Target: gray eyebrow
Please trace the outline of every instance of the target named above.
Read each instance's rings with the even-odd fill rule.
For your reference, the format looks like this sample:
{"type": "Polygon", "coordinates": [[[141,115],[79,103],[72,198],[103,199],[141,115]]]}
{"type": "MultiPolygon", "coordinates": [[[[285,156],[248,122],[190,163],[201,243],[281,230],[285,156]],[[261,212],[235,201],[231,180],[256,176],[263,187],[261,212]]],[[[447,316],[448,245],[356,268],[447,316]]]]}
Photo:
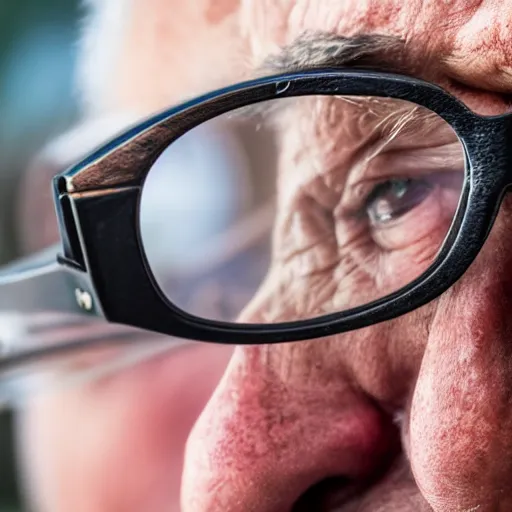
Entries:
{"type": "Polygon", "coordinates": [[[293,42],[281,49],[278,53],[268,56],[256,72],[261,75],[299,71],[304,69],[349,67],[368,68],[376,70],[409,74],[415,73],[406,48],[406,42],[398,37],[378,34],[361,34],[347,37],[320,32],[318,33],[305,33],[293,42]]]}
{"type": "MultiPolygon", "coordinates": [[[[397,37],[378,34],[363,34],[347,37],[321,32],[304,34],[288,45],[283,47],[279,52],[269,55],[255,71],[255,76],[266,76],[283,73],[290,73],[307,70],[349,67],[354,68],[362,68],[409,75],[417,75],[417,70],[406,48],[405,41],[397,37]]],[[[231,113],[230,117],[234,119],[247,117],[252,118],[258,118],[263,122],[267,121],[275,115],[294,103],[296,98],[283,98],[278,101],[263,102],[249,105],[231,113]]]]}

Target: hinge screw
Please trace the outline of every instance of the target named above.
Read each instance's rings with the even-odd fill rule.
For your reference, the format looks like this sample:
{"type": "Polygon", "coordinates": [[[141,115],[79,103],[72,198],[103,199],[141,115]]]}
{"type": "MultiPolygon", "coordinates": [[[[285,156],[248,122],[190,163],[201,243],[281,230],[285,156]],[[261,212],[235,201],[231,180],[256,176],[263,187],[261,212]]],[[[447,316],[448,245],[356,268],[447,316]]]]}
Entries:
{"type": "Polygon", "coordinates": [[[90,293],[79,288],[75,288],[75,296],[77,303],[79,307],[87,311],[92,311],[93,301],[92,297],[90,293]]]}

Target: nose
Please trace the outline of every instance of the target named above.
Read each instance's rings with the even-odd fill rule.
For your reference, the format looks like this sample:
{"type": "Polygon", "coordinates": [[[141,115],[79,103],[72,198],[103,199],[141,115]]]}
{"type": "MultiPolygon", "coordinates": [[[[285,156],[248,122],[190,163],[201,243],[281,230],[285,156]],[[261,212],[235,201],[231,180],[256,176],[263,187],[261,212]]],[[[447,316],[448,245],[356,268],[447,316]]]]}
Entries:
{"type": "Polygon", "coordinates": [[[338,477],[338,492],[349,492],[356,483],[370,478],[383,468],[397,445],[394,428],[386,415],[365,396],[351,387],[348,378],[326,374],[315,361],[313,350],[308,361],[304,360],[304,346],[290,344],[285,346],[237,348],[224,377],[189,438],[182,496],[183,510],[189,512],[280,512],[289,511],[307,489],[331,477],[338,477]]]}
{"type": "MultiPolygon", "coordinates": [[[[512,255],[510,234],[512,230],[512,197],[506,197],[489,238],[472,267],[449,291],[427,307],[383,325],[323,340],[279,345],[237,348],[219,385],[188,440],[182,496],[183,512],[297,512],[302,509],[303,497],[333,477],[338,477],[337,503],[348,503],[378,479],[400,448],[393,423],[371,396],[390,405],[393,395],[406,410],[401,416],[403,444],[418,487],[392,491],[393,505],[384,509],[378,501],[363,510],[413,510],[408,500],[411,493],[421,499],[420,506],[439,512],[458,510],[486,512],[512,509],[512,410],[511,405],[512,387],[512,255]]],[[[330,505],[326,507],[310,506],[309,510],[338,510],[330,505]]]]}
{"type": "Polygon", "coordinates": [[[434,510],[477,510],[481,511],[512,510],[512,492],[509,484],[512,479],[512,411],[511,407],[512,375],[511,357],[512,323],[512,248],[510,243],[512,230],[512,196],[505,198],[490,236],[477,259],[461,280],[439,299],[436,316],[430,326],[428,338],[410,410],[408,450],[415,478],[424,495],[434,510]]]}

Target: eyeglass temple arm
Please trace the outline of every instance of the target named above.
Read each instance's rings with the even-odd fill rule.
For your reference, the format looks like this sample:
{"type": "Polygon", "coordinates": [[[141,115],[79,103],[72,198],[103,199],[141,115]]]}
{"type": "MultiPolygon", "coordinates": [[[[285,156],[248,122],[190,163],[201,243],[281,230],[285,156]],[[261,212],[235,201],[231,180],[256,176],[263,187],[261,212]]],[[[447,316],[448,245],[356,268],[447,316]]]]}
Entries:
{"type": "Polygon", "coordinates": [[[96,301],[93,301],[89,286],[85,287],[85,292],[80,284],[88,280],[87,275],[82,271],[67,266],[57,259],[63,248],[59,243],[33,255],[16,261],[0,268],[0,311],[10,311],[18,313],[31,313],[39,311],[50,311],[80,314],[98,314],[96,301]]]}

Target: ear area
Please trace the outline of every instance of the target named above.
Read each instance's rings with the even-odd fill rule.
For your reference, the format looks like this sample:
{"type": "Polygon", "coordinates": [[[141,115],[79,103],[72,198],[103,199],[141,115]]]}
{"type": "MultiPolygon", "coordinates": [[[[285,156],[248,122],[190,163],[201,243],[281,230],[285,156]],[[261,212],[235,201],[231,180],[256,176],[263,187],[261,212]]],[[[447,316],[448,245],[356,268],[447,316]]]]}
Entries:
{"type": "Polygon", "coordinates": [[[78,74],[84,79],[80,85],[87,108],[93,111],[123,110],[128,109],[146,112],[156,111],[176,102],[236,81],[243,76],[243,63],[246,59],[246,45],[242,38],[239,21],[240,0],[131,0],[128,10],[116,9],[114,4],[126,4],[125,0],[105,0],[98,2],[89,0],[92,5],[90,20],[82,50],[82,64],[78,74]],[[110,64],[103,62],[106,54],[110,54],[110,64]],[[107,76],[93,78],[98,71],[107,76]],[[89,87],[101,82],[103,87],[89,87]]]}

